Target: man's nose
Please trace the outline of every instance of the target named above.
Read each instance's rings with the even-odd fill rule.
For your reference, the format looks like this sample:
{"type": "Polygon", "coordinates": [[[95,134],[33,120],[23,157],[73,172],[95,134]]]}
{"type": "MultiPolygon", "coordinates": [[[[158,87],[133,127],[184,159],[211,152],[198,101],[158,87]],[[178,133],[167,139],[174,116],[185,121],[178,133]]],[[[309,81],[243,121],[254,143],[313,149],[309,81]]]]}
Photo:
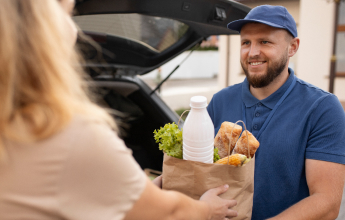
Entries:
{"type": "Polygon", "coordinates": [[[255,57],[260,55],[260,46],[256,44],[251,44],[250,50],[249,52],[249,56],[250,58],[255,57]]]}

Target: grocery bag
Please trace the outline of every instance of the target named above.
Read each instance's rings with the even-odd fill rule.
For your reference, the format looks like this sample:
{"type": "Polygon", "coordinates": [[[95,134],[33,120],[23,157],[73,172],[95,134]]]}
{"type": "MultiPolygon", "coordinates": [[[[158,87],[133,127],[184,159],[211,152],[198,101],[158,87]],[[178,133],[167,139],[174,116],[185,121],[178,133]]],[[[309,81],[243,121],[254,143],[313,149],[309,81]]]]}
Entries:
{"type": "Polygon", "coordinates": [[[166,190],[172,190],[180,192],[194,199],[198,200],[209,189],[218,187],[225,184],[229,185],[228,191],[220,195],[221,198],[229,199],[233,199],[237,201],[237,205],[231,209],[238,211],[238,216],[232,219],[241,220],[247,220],[251,219],[253,201],[254,183],[254,179],[255,157],[251,159],[248,163],[243,166],[237,167],[224,164],[210,164],[180,159],[169,156],[165,154],[163,164],[163,177],[162,188],[166,190]]]}

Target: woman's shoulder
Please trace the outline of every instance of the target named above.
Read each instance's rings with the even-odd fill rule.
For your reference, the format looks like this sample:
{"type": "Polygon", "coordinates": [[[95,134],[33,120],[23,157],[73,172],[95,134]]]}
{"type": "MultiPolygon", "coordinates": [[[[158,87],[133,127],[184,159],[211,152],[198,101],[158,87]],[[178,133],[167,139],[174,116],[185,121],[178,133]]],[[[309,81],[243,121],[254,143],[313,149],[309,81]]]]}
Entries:
{"type": "Polygon", "coordinates": [[[64,142],[68,145],[73,145],[70,147],[76,148],[80,147],[84,149],[88,147],[97,148],[101,146],[109,145],[114,146],[119,150],[127,150],[127,148],[122,140],[117,135],[116,131],[112,130],[110,126],[103,121],[80,115],[75,115],[72,119],[68,125],[62,131],[58,133],[54,139],[60,142],[64,142]]]}
{"type": "Polygon", "coordinates": [[[87,134],[90,132],[93,134],[103,133],[101,132],[96,132],[99,131],[112,131],[111,127],[104,122],[105,121],[94,119],[96,118],[91,118],[87,116],[81,115],[74,115],[69,123],[65,129],[64,132],[69,132],[73,131],[78,132],[82,134],[87,134]]]}

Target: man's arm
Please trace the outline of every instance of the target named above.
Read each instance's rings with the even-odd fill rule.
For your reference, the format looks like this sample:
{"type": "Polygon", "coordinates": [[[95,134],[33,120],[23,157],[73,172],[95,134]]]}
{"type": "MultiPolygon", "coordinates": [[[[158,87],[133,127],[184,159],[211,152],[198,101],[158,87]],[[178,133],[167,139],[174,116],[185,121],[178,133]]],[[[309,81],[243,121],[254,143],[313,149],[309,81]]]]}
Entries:
{"type": "Polygon", "coordinates": [[[270,219],[271,220],[292,220],[290,219],[299,220],[319,220],[336,219],[338,215],[342,198],[342,194],[344,185],[345,173],[345,165],[336,163],[310,159],[306,159],[306,173],[307,183],[309,188],[310,196],[302,200],[289,208],[280,214],[270,219]]]}

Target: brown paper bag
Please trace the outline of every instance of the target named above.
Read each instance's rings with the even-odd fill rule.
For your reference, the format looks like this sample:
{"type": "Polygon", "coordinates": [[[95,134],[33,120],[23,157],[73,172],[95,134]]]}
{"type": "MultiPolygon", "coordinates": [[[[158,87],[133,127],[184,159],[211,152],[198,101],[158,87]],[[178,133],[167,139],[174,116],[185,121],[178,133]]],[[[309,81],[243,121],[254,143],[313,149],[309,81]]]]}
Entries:
{"type": "Polygon", "coordinates": [[[232,219],[243,220],[250,220],[251,218],[253,201],[254,183],[254,169],[255,161],[253,157],[245,166],[239,167],[235,167],[230,165],[216,164],[208,164],[200,162],[190,161],[174,158],[165,154],[163,164],[163,181],[162,185],[164,190],[174,190],[198,200],[201,196],[204,193],[209,189],[218,187],[225,184],[229,185],[228,191],[219,196],[228,199],[233,199],[237,201],[237,205],[231,209],[238,211],[238,216],[232,219]]]}

